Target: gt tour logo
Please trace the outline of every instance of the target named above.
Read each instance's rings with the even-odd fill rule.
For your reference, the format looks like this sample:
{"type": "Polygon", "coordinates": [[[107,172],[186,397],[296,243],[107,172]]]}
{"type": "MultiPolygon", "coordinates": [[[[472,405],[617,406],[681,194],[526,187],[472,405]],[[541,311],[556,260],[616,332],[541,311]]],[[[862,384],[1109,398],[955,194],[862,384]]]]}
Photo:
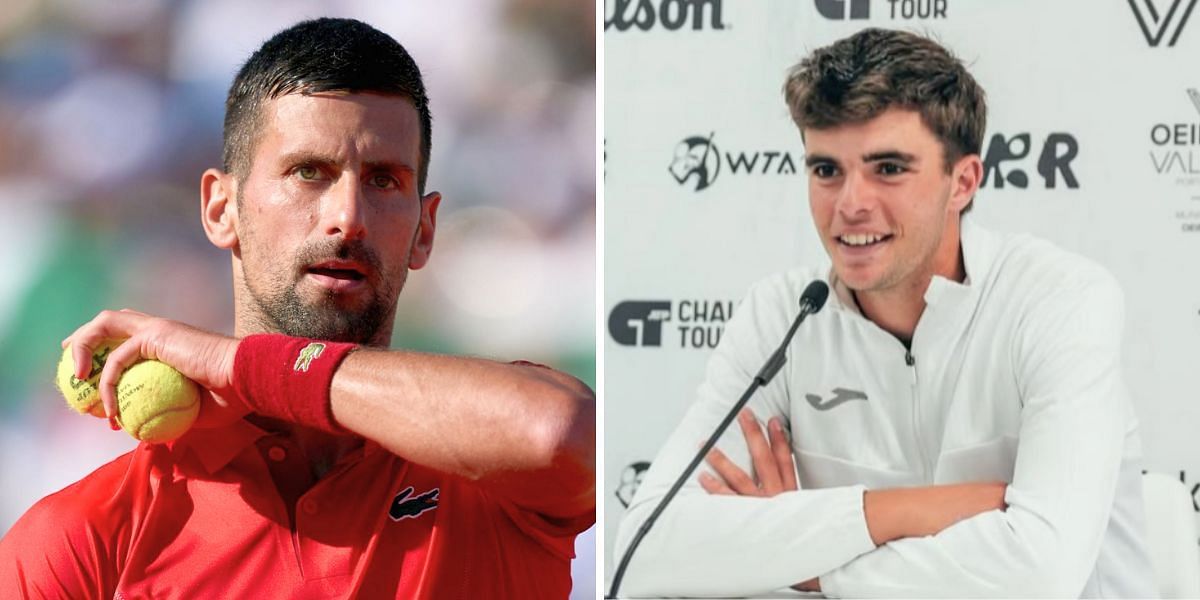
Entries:
{"type": "Polygon", "coordinates": [[[1197,0],[1171,0],[1165,12],[1160,12],[1159,8],[1154,0],[1128,0],[1129,5],[1148,44],[1152,47],[1158,47],[1168,32],[1174,27],[1174,32],[1167,43],[1167,47],[1173,47],[1176,43],[1197,3],[1197,0]],[[1144,3],[1144,10],[1140,3],[1144,3]]]}
{"type": "MultiPolygon", "coordinates": [[[[890,6],[890,18],[894,20],[898,18],[909,19],[945,19],[948,0],[886,0],[890,6]]],[[[816,9],[824,18],[832,20],[839,20],[852,19],[857,20],[870,18],[870,0],[815,0],[816,9]]]]}
{"type": "Polygon", "coordinates": [[[704,30],[707,16],[708,28],[715,30],[726,29],[721,17],[722,7],[722,0],[660,0],[656,6],[654,0],[605,0],[605,30],[612,28],[623,32],[635,27],[643,31],[650,31],[659,22],[666,30],[675,31],[683,28],[690,22],[692,31],[704,30]]]}
{"type": "Polygon", "coordinates": [[[721,300],[684,300],[676,302],[668,300],[626,300],[617,304],[610,313],[608,321],[609,332],[615,342],[624,346],[661,347],[665,339],[669,340],[678,339],[680,348],[715,348],[719,342],[725,322],[732,317],[734,302],[721,300]],[[664,330],[664,323],[675,323],[674,328],[664,330]],[[664,332],[670,336],[664,339],[664,332]]]}
{"type": "Polygon", "coordinates": [[[671,301],[631,301],[620,302],[610,313],[608,324],[610,334],[616,342],[623,345],[644,346],[661,346],[662,336],[662,323],[671,319],[671,301]]]}

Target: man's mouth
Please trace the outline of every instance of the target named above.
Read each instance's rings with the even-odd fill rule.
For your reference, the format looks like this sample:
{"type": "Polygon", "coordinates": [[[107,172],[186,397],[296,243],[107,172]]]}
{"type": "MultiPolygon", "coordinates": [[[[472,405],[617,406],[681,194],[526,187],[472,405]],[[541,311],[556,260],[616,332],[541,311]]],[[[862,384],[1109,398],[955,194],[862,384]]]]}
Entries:
{"type": "Polygon", "coordinates": [[[306,273],[323,286],[335,291],[349,291],[358,287],[367,277],[366,268],[360,264],[352,261],[345,261],[336,260],[317,263],[306,268],[306,273]]]}
{"type": "Polygon", "coordinates": [[[366,278],[363,274],[357,271],[348,269],[312,268],[308,271],[314,274],[321,275],[337,279],[356,280],[360,280],[366,278]]]}
{"type": "Polygon", "coordinates": [[[339,279],[345,279],[358,280],[365,279],[365,269],[356,263],[348,261],[326,261],[308,267],[308,272],[339,279]]]}
{"type": "Polygon", "coordinates": [[[850,247],[868,247],[892,240],[893,235],[884,233],[849,233],[840,235],[835,237],[839,244],[850,247]]]}

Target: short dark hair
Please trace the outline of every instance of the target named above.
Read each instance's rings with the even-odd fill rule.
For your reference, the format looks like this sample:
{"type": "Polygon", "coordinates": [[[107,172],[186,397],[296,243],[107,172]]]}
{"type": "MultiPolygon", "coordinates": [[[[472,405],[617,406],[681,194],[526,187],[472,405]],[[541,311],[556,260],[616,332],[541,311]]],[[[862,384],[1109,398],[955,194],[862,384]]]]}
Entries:
{"type": "Polygon", "coordinates": [[[420,122],[420,164],[418,168],[418,190],[424,193],[431,148],[431,117],[426,93],[419,68],[405,49],[392,37],[358,20],[338,18],[320,18],[299,23],[277,34],[264,43],[240,69],[230,88],[226,103],[223,140],[223,169],[243,179],[249,172],[256,141],[262,122],[262,107],[266,101],[294,93],[309,94],[334,91],[357,93],[364,92],[399,95],[409,98],[416,108],[420,122]]]}
{"type": "Polygon", "coordinates": [[[815,51],[790,70],[783,89],[793,121],[801,128],[821,129],[869,120],[892,106],[919,111],[924,123],[943,144],[946,171],[965,154],[981,154],[986,122],[986,94],[959,60],[944,47],[930,39],[908,32],[869,28],[815,51]]]}

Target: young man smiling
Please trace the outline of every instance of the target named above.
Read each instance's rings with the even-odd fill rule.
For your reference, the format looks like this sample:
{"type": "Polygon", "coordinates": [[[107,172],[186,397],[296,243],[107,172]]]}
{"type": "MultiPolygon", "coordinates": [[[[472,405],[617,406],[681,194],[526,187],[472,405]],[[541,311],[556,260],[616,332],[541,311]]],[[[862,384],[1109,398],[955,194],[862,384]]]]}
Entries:
{"type": "Polygon", "coordinates": [[[793,340],[784,372],[761,390],[707,459],[711,469],[686,486],[644,541],[625,575],[623,592],[636,595],[749,596],[791,586],[836,597],[1032,596],[1145,597],[1154,595],[1144,541],[1137,425],[1120,373],[1122,294],[1111,276],[1092,263],[1031,237],[990,233],[964,217],[980,185],[986,109],[982,90],[958,60],[933,41],[909,33],[868,29],[814,52],[791,71],[784,88],[787,103],[806,145],[811,213],[833,269],[798,269],[766,279],[751,289],[710,360],[698,400],[657,457],[619,529],[617,555],[764,362],[798,312],[797,298],[812,279],[828,279],[833,292],[825,309],[807,321],[793,340]]]}
{"type": "Polygon", "coordinates": [[[199,422],[175,443],[144,444],[32,507],[0,542],[0,577],[7,596],[70,598],[566,598],[571,587],[570,566],[575,536],[594,522],[594,394],[569,375],[536,365],[389,350],[396,303],[409,270],[422,268],[431,253],[440,194],[425,190],[432,137],[429,105],[418,66],[395,40],[363,23],[345,19],[319,19],[298,24],[267,41],[242,68],[231,87],[226,108],[224,169],[207,169],[201,179],[201,221],[211,243],[230,252],[235,300],[235,338],[130,311],[106,311],[68,336],[79,378],[87,378],[93,352],[104,340],[125,340],[108,357],[99,382],[107,415],[116,416],[115,385],[124,368],[143,358],[159,359],[203,387],[199,422]]]}

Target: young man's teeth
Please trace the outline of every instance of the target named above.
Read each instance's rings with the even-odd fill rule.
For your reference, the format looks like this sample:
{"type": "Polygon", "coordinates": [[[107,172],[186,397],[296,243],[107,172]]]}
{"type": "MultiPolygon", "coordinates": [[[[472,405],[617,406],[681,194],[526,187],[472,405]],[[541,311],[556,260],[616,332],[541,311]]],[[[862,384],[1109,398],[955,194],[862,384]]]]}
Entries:
{"type": "Polygon", "coordinates": [[[849,234],[842,236],[842,241],[848,245],[855,246],[860,246],[874,243],[883,239],[884,235],[872,234],[849,234]]]}

